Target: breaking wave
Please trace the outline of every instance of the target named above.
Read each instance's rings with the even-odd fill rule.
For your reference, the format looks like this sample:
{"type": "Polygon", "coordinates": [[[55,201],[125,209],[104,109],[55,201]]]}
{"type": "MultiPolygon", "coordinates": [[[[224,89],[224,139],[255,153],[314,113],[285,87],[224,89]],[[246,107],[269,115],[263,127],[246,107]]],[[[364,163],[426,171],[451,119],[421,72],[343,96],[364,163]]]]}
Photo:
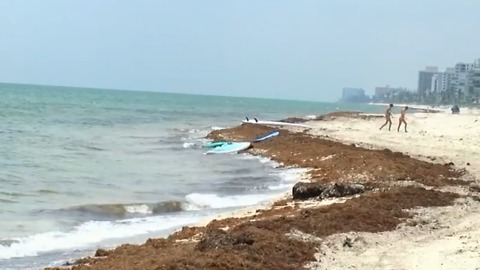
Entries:
{"type": "Polygon", "coordinates": [[[181,216],[177,215],[161,216],[142,218],[138,218],[115,221],[89,221],[75,227],[71,230],[66,232],[62,231],[55,231],[44,233],[36,234],[25,237],[4,240],[0,241],[0,261],[15,258],[31,256],[36,256],[40,254],[60,250],[64,250],[84,248],[94,245],[106,240],[126,238],[173,228],[198,222],[202,219],[206,218],[206,214],[202,215],[185,215],[181,216]]]}
{"type": "Polygon", "coordinates": [[[146,203],[124,204],[95,204],[76,206],[72,207],[66,210],[89,214],[103,216],[117,217],[121,218],[126,217],[132,215],[155,215],[175,212],[179,212],[184,210],[184,202],[176,201],[173,200],[169,201],[164,201],[156,203],[146,203]]]}
{"type": "Polygon", "coordinates": [[[266,201],[274,197],[272,194],[252,194],[242,195],[224,196],[220,196],[216,194],[210,194],[192,193],[186,196],[186,198],[189,203],[190,210],[203,209],[208,209],[206,208],[214,209],[249,206],[261,203],[266,201]]]}

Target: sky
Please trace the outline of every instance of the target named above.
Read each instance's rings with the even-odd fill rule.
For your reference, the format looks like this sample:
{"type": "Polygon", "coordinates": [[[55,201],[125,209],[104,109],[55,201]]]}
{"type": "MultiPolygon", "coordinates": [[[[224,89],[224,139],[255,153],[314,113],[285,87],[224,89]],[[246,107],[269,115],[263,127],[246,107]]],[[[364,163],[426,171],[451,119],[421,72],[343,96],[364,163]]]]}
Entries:
{"type": "Polygon", "coordinates": [[[360,87],[373,94],[375,86],[384,86],[416,88],[418,71],[426,66],[438,66],[442,69],[460,62],[471,62],[480,57],[480,0],[370,0],[366,1],[352,0],[241,0],[181,0],[177,1],[147,0],[132,1],[122,0],[0,0],[0,82],[39,84],[184,93],[275,98],[305,100],[333,101],[339,98],[343,87],[360,87]]]}

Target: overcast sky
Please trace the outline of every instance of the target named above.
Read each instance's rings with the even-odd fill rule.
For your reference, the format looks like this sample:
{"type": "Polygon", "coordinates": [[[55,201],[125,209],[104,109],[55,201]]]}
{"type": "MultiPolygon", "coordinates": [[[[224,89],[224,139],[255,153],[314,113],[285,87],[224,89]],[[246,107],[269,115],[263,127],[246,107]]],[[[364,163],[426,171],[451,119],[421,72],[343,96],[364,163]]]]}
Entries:
{"type": "Polygon", "coordinates": [[[480,0],[444,0],[319,0],[315,1],[295,0],[228,0],[131,1],[123,0],[0,0],[0,82],[8,82],[188,93],[287,98],[307,100],[337,100],[344,86],[361,87],[372,93],[375,86],[386,85],[416,88],[417,71],[427,65],[452,66],[458,61],[471,62],[480,56],[480,0]]]}

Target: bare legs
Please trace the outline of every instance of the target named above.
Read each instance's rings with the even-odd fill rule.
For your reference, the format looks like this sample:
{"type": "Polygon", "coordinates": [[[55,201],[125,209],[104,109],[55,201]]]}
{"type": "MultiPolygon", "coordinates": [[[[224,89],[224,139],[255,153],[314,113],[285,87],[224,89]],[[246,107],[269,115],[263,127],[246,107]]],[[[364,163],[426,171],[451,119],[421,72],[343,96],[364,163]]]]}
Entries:
{"type": "Polygon", "coordinates": [[[405,132],[407,132],[407,123],[404,119],[400,119],[399,122],[398,129],[397,127],[397,132],[401,131],[400,130],[400,128],[403,122],[405,128],[405,132]]]}
{"type": "Polygon", "coordinates": [[[391,119],[387,119],[385,123],[381,126],[379,130],[380,130],[388,124],[389,124],[389,132],[391,129],[392,123],[391,119]]]}

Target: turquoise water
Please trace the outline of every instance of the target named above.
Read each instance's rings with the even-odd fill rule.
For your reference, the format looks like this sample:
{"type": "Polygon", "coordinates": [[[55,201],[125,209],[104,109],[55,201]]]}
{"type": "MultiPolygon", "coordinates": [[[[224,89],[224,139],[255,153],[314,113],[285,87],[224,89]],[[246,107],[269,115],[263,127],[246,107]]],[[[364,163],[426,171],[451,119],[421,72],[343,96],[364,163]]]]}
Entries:
{"type": "Polygon", "coordinates": [[[274,163],[243,154],[226,156],[206,155],[202,145],[207,141],[203,138],[212,130],[240,124],[245,117],[274,120],[295,116],[316,115],[335,110],[352,110],[377,111],[382,108],[361,105],[357,106],[327,103],[206,96],[144,92],[6,84],[0,84],[0,217],[2,221],[0,233],[0,269],[23,269],[28,266],[42,266],[61,263],[65,260],[86,254],[96,248],[133,240],[140,241],[152,235],[163,235],[183,225],[194,223],[220,212],[248,205],[258,204],[288,189],[294,179],[295,171],[274,169],[274,163]]]}

